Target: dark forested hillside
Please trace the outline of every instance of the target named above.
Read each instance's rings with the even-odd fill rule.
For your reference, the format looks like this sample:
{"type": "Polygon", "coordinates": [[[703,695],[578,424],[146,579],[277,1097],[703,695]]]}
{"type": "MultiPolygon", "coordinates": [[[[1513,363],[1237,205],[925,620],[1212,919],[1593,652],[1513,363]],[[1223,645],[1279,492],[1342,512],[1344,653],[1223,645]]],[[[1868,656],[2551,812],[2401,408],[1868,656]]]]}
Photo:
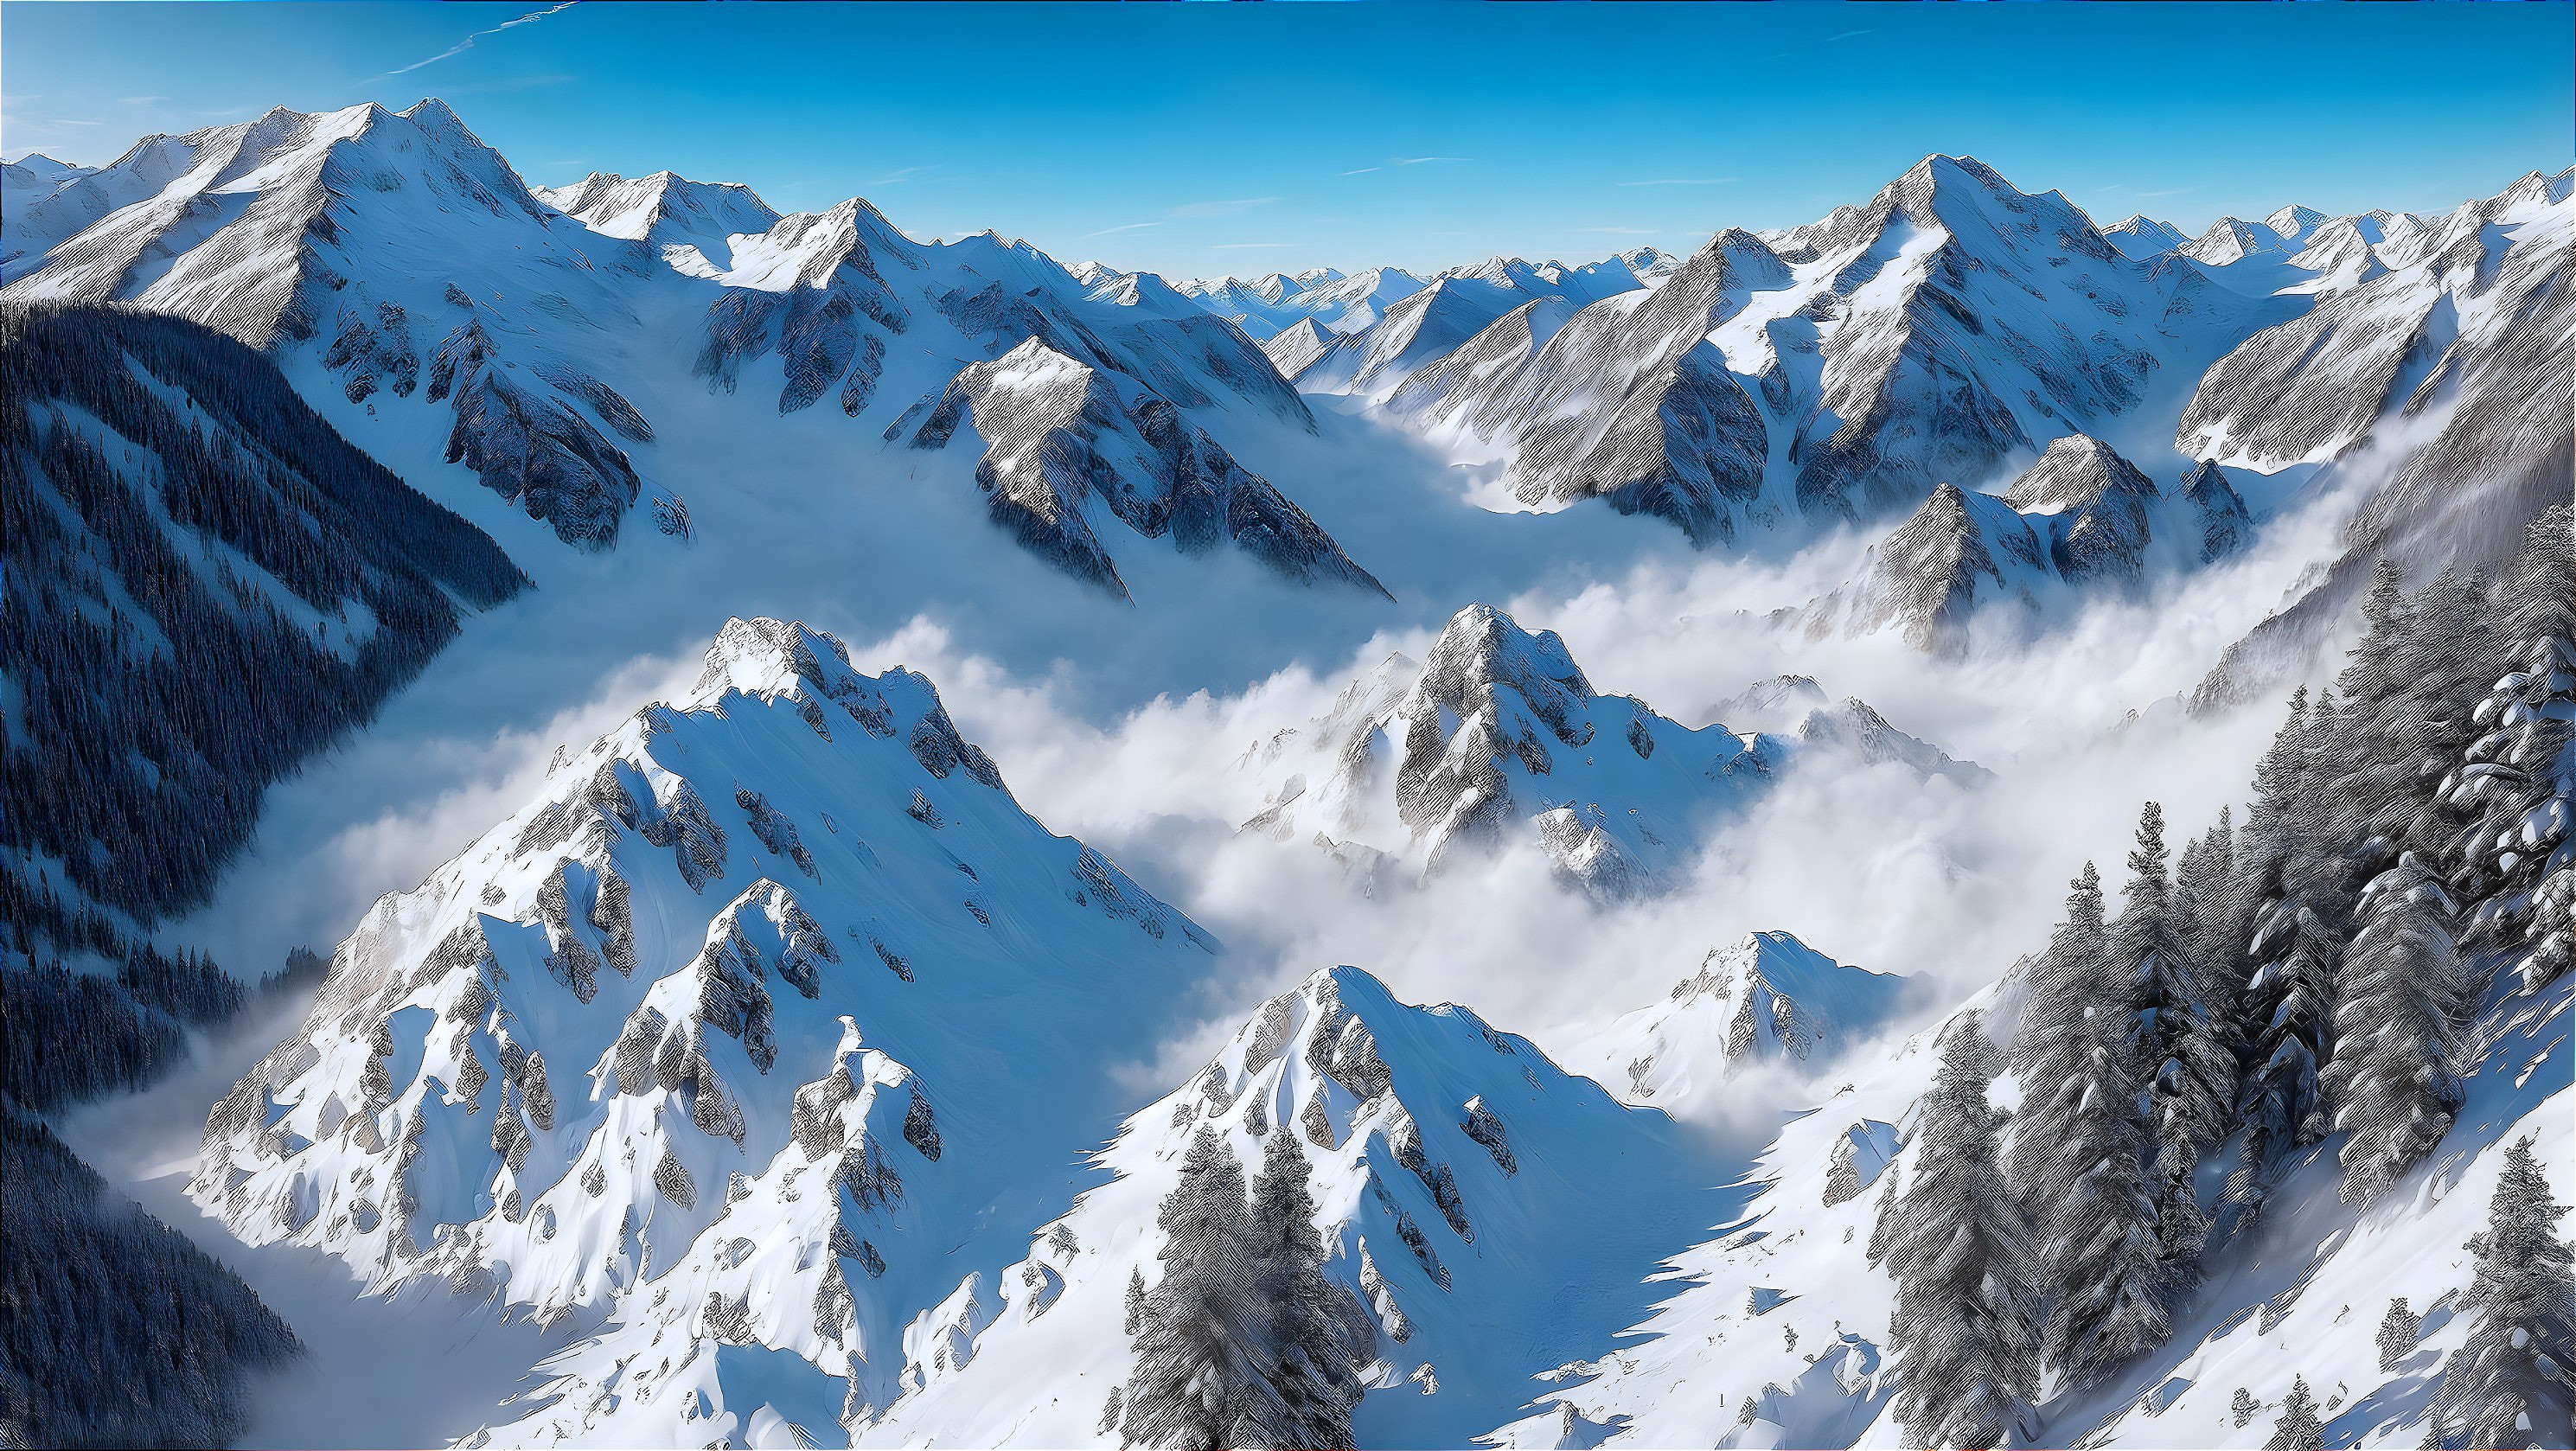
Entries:
{"type": "Polygon", "coordinates": [[[227,1444],[243,1430],[242,1377],[302,1353],[294,1333],[231,1272],[111,1189],[41,1123],[0,1104],[0,1229],[9,1243],[0,1267],[0,1444],[27,1446],[214,1446],[227,1444]]]}
{"type": "Polygon", "coordinates": [[[142,923],[199,900],[253,825],[263,788],[370,713],[457,632],[461,610],[491,607],[527,584],[494,542],[366,457],[305,406],[266,359],[221,334],[178,319],[110,308],[14,307],[0,312],[0,652],[6,747],[0,749],[0,903],[21,961],[47,942],[115,954],[117,931],[92,903],[142,923]]]}
{"type": "Polygon", "coordinates": [[[190,1034],[235,1016],[246,990],[203,956],[163,953],[129,931],[200,900],[254,825],[264,788],[373,712],[459,631],[461,612],[496,605],[527,585],[497,544],[363,455],[299,400],[266,358],[188,321],[110,308],[0,308],[0,901],[0,1189],[5,1189],[5,1283],[0,1283],[0,1445],[221,1445],[241,1431],[244,1373],[298,1352],[294,1334],[227,1268],[111,1190],[27,1111],[46,1113],[152,1080],[186,1056],[190,1034]],[[74,971],[72,955],[108,959],[113,972],[74,971]]]}

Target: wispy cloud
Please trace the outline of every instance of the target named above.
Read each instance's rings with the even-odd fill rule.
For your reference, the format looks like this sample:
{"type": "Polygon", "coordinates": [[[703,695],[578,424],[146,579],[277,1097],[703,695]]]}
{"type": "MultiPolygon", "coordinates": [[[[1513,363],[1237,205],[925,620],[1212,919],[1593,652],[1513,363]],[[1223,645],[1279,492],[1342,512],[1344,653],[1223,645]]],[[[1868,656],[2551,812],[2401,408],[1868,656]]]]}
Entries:
{"type": "Polygon", "coordinates": [[[1244,250],[1290,248],[1303,244],[1283,242],[1241,242],[1226,244],[1214,244],[1214,250],[1244,250]]]}
{"type": "Polygon", "coordinates": [[[508,29],[533,23],[573,7],[579,0],[562,0],[551,8],[526,14],[492,27],[472,33],[450,48],[428,58],[388,71],[376,79],[384,79],[409,73],[455,56],[473,47],[478,40],[508,29]]]}
{"type": "Polygon", "coordinates": [[[167,96],[154,95],[119,97],[120,104],[137,105],[155,104],[168,102],[171,98],[167,96]]]}
{"type": "Polygon", "coordinates": [[[1184,218],[1211,218],[1237,215],[1254,208],[1281,200],[1275,196],[1249,198],[1209,200],[1178,205],[1170,209],[1170,216],[1184,218]]]}
{"type": "Polygon", "coordinates": [[[2123,183],[2112,183],[2096,189],[2098,193],[2106,193],[2121,190],[2126,185],[2123,183]]]}
{"type": "Polygon", "coordinates": [[[932,163],[897,169],[873,180],[867,185],[880,186],[900,184],[940,169],[941,163],[932,163]]]}
{"type": "Polygon", "coordinates": [[[1876,33],[1875,28],[1862,29],[1842,32],[1828,38],[1829,42],[1849,39],[1876,33]]]}
{"type": "Polygon", "coordinates": [[[1739,179],[1731,176],[1712,178],[1670,178],[1620,182],[1615,184],[1624,187],[1701,186],[1731,184],[1739,179]]]}
{"type": "Polygon", "coordinates": [[[1382,168],[1375,166],[1368,166],[1345,171],[1339,174],[1347,176],[1376,172],[1382,168]]]}
{"type": "Polygon", "coordinates": [[[1449,156],[1423,156],[1406,158],[1393,158],[1394,164],[1400,166],[1412,166],[1431,163],[1462,162],[1471,160],[1468,158],[1449,156]]]}
{"type": "Polygon", "coordinates": [[[1596,226],[1577,228],[1573,230],[1584,233],[1641,236],[1659,234],[1659,229],[1622,226],[1596,226]]]}
{"type": "Polygon", "coordinates": [[[1110,227],[1083,235],[1083,239],[1087,240],[1093,238],[1122,234],[1160,226],[1161,222],[1150,221],[1110,227]]]}

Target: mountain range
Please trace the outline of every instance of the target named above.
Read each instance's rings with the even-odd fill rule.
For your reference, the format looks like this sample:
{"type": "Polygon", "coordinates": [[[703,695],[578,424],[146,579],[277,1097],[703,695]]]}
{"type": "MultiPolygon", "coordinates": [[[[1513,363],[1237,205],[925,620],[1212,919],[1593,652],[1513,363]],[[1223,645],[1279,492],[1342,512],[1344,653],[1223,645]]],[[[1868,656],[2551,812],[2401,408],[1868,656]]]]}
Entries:
{"type": "MultiPolygon", "coordinates": [[[[545,1334],[514,1397],[462,1408],[459,1445],[1131,1445],[1166,1288],[1201,1270],[1263,1316],[1296,1297],[1319,1337],[1252,1378],[1337,1397],[1359,1445],[1913,1445],[1935,1256],[1886,1248],[1927,1214],[2058,1214],[2037,1188],[1960,1196],[1951,1178],[2067,1124],[2133,1136],[2070,1201],[2154,1210],[2108,1243],[2157,1256],[2161,1326],[2104,1376],[2031,1372],[2013,1405],[2020,1445],[2256,1440],[2314,1389],[2337,1446],[2492,1430],[2458,1387],[2514,1356],[2491,1252],[2524,1148],[2564,1184],[2576,648],[2565,592],[2576,214],[2565,170],[2438,215],[2289,208],[2190,235],[2143,215],[2101,229],[2067,197],[1938,153],[1814,223],[1596,259],[1168,281],[986,233],[922,242],[863,199],[786,216],[744,187],[658,173],[535,187],[439,100],[151,136],[99,169],[27,157],[0,172],[0,452],[9,509],[8,818],[11,972],[113,966],[142,1001],[151,934],[221,889],[274,785],[364,731],[444,651],[515,648],[611,693],[547,764],[444,799],[439,865],[340,924],[310,1001],[207,1114],[184,1192],[223,1237],[346,1269],[358,1294],[545,1334]],[[2340,506],[2263,624],[2210,650],[2193,708],[2250,722],[2359,633],[2335,697],[2299,695],[2256,775],[2244,827],[2222,816],[2166,869],[2163,807],[2149,804],[2116,911],[2089,865],[2048,947],[1932,981],[1842,961],[1847,924],[1757,912],[1752,933],[1707,928],[1697,891],[1750,814],[1805,810],[1798,783],[1864,779],[1971,814],[2032,777],[1917,691],[1839,697],[1777,663],[1677,652],[1647,699],[1615,693],[1640,651],[1518,581],[1420,600],[1416,501],[1318,464],[1370,455],[1446,511],[1524,515],[1487,539],[1599,536],[1751,589],[1831,573],[1740,618],[1763,650],[1898,660],[1912,682],[2018,650],[2090,607],[2214,579],[2340,506]],[[1082,806],[1088,842],[1055,833],[959,724],[991,676],[855,665],[863,579],[912,570],[997,594],[984,622],[1088,608],[1121,622],[1100,652],[1155,649],[1149,623],[1261,638],[1287,685],[1166,709],[1253,732],[1177,825],[1169,796],[1082,806]],[[1173,841],[1287,874],[1329,859],[1355,902],[1423,900],[1534,850],[1582,936],[1649,956],[1565,1024],[1406,999],[1391,967],[1229,949],[1229,897],[1171,858],[1173,841]],[[600,623],[706,581],[788,571],[788,530],[831,541],[813,622],[702,599],[684,688],[610,672],[633,640],[600,623]],[[1308,1170],[1292,1292],[1189,1235],[1275,1209],[1200,1204],[1210,1154],[1251,1169],[1288,1143],[1308,1170]],[[2428,1138],[2377,1182],[2357,1166],[2403,1092],[2428,1138]],[[2099,1046],[2078,1093],[2041,1067],[2052,1035],[2099,1046]],[[2133,1039],[2063,1008],[2068,981],[2136,1017],[2133,1039]],[[2179,1082],[2220,1075],[2176,1169],[2179,1082]]],[[[183,1255],[171,1303],[245,1327],[208,1385],[297,1352],[240,1282],[183,1255]]],[[[2007,1320],[2072,1239],[1996,1251],[1977,1314],[2007,1320]]],[[[1575,581],[1669,615],[1649,568],[1575,581]]],[[[12,1153],[86,1184],[9,1103],[12,1153]]],[[[1046,769],[1116,769],[1087,720],[1046,769]]],[[[1838,852],[1881,825],[1820,822],[1838,852]]]]}

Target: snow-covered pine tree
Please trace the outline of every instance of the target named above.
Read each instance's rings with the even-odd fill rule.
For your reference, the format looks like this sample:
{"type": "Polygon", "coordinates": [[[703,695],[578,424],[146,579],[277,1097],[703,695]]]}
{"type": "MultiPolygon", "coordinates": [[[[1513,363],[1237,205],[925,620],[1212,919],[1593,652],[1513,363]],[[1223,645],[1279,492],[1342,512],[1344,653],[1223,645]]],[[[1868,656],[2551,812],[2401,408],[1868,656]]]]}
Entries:
{"type": "Polygon", "coordinates": [[[2448,927],[2457,910],[2436,874],[2409,851],[2364,889],[2361,927],[2345,957],[2337,1009],[2337,1054],[2320,1083],[2337,1127],[2348,1135],[2339,1153],[2345,1171],[2342,1198],[2368,1204],[2413,1166],[2446,1134],[2464,1099],[2457,1025],[2470,1005],[2448,927]]]}
{"type": "Polygon", "coordinates": [[[1344,1293],[1324,1274],[1324,1245],[1314,1223],[1316,1206],[1309,1189],[1310,1165],[1295,1131],[1282,1125],[1265,1142],[1263,1166],[1251,1189],[1251,1223],[1260,1294],[1270,1319],[1269,1381],[1288,1418],[1265,1444],[1281,1448],[1336,1448],[1354,1445],[1350,1416],[1365,1390],[1353,1368],[1356,1347],[1349,1344],[1334,1300],[1344,1293]]]}
{"type": "Polygon", "coordinates": [[[1971,1013],[1944,1032],[1935,1084],[1920,1106],[1911,1180],[1885,1223],[1884,1259],[1898,1285],[1889,1338],[1902,1377],[1893,1408],[1912,1445],[1931,1447],[1996,1447],[2026,1422],[2039,1379],[2039,1292],[2027,1227],[1997,1161],[1999,1115],[1986,1100],[1998,1057],[1971,1013]]]}
{"type": "Polygon", "coordinates": [[[2053,1306],[2044,1330],[2047,1362],[2073,1385],[2091,1385],[2138,1353],[2162,1343],[2170,1332],[2165,1275],[2153,1196],[2141,1175],[2142,1160],[2150,1142],[2139,1114],[2140,1075],[2126,1034],[2099,1030],[2089,1035],[2090,1060],[2059,1094],[2073,1101],[2061,1150],[2048,1164],[2042,1192],[2059,1205],[2055,1233],[2041,1248],[2043,1279],[2053,1306]]]}
{"type": "Polygon", "coordinates": [[[2576,1374],[2576,1256],[2555,1230],[2568,1208],[2555,1202],[2527,1135],[2510,1146],[2491,1202],[2488,1228],[2467,1243],[2476,1256],[2476,1269],[2459,1311],[2471,1328],[2449,1361],[2434,1411],[2438,1424],[2466,1429],[2470,1446],[2507,1448],[2562,1443],[2571,1425],[2570,1376],[2576,1374]]]}
{"type": "Polygon", "coordinates": [[[1131,1277],[1126,1294],[1123,1332],[1131,1337],[1137,1334],[1147,1309],[1147,1296],[1140,1268],[1131,1268],[1131,1277]]]}
{"type": "Polygon", "coordinates": [[[2317,1086],[2317,1073],[2329,1050],[2334,978],[2342,947],[2344,861],[2332,842],[2327,799],[2342,739],[2333,692],[2328,689],[2307,709],[2303,691],[2293,697],[2291,714],[2256,770],[2256,796],[2248,823],[2256,905],[2248,954],[2259,964],[2239,1002],[2248,1066],[2238,1088],[2237,1119],[2244,1129],[2240,1163],[2230,1178],[2226,1196],[2244,1223],[2258,1217],[2274,1166],[2289,1149],[2322,1138],[2325,1128],[2317,1086]]]}
{"type": "Polygon", "coordinates": [[[2077,1079],[2089,1057],[2090,1028],[2097,1003],[2102,1003],[2108,940],[2099,874],[2089,860],[2071,884],[2064,915],[2045,949],[2030,968],[2031,984],[2011,1054],[2011,1065],[2024,1084],[2023,1107],[2013,1129],[2008,1165],[2034,1230],[2043,1241],[2055,1233],[2058,1206],[2039,1189],[2064,1142],[2075,1102],[2062,1091],[2077,1079]]]}
{"type": "Polygon", "coordinates": [[[2384,1373],[2394,1371],[2400,1362],[2415,1351],[2420,1336],[2421,1318],[2410,1310],[2407,1296],[2392,1299],[2377,1334],[2378,1368],[2384,1373]]]}
{"type": "Polygon", "coordinates": [[[1128,1385],[1121,1433],[1128,1445],[1202,1450],[1252,1444],[1288,1419],[1265,1375],[1266,1314],[1259,1300],[1257,1268],[1241,1163],[1213,1129],[1202,1126],[1185,1153],[1179,1182],[1162,1203],[1157,1221],[1166,1235],[1160,1280],[1150,1289],[1134,1341],[1137,1367],[1128,1385]]]}
{"type": "Polygon", "coordinates": [[[2173,888],[2174,928],[2183,941],[2186,956],[2198,972],[2201,1000],[2215,1030],[2231,1045],[2236,1021],[2236,998],[2245,976],[2240,970],[2246,936],[2232,810],[2222,805],[2217,821],[2184,848],[2177,863],[2173,888]]]}
{"type": "Polygon", "coordinates": [[[2142,808],[2121,915],[2111,930],[2111,964],[2127,974],[2133,1060],[2145,1069],[2153,1161],[2148,1180],[2156,1229],[2158,1273],[2168,1311],[2188,1301],[2198,1288],[2206,1221],[2197,1197],[2195,1169],[2204,1150],[2226,1134],[2237,1062],[2204,998],[2209,975],[2192,955],[2189,938],[2197,929],[2190,902],[2167,881],[2162,806],[2152,800],[2142,808]]]}
{"type": "Polygon", "coordinates": [[[2565,973],[2576,950],[2576,746],[2576,549],[2571,549],[2571,509],[2562,503],[2535,520],[2507,578],[2487,637],[2504,642],[2503,674],[2473,708],[2478,733],[2439,788],[2444,805],[2468,820],[2453,842],[2456,884],[2465,899],[2479,903],[2467,930],[2470,942],[2508,945],[2528,991],[2565,973]]]}
{"type": "Polygon", "coordinates": [[[2324,1451],[2323,1426],[2315,1399],[2303,1376],[2296,1376],[2272,1436],[2266,1443],[2265,1451],[2324,1451]]]}

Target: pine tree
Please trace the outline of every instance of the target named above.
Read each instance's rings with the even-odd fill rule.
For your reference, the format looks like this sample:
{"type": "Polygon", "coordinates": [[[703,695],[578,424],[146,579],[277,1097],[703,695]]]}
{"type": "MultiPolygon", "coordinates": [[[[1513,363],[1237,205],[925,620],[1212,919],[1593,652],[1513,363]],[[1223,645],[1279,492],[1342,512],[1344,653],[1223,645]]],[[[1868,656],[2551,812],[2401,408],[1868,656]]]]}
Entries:
{"type": "Polygon", "coordinates": [[[2323,1437],[2324,1429],[2315,1400],[2303,1376],[2297,1376],[2271,1437],[2266,1444],[2265,1451],[2324,1451],[2323,1437]]]}
{"type": "Polygon", "coordinates": [[[2196,1169],[2202,1151],[2224,1135],[2237,1063],[2204,997],[2209,975],[2192,954],[2191,939],[2199,930],[2191,899],[2166,882],[2162,807],[2151,801],[2142,810],[2121,916],[2112,931],[2112,965],[2127,972],[2135,1061],[2145,1066],[2154,1161],[2149,1178],[2161,1299],[2168,1312],[2187,1302],[2198,1289],[2206,1220],[2197,1198],[2196,1169]]]}
{"type": "Polygon", "coordinates": [[[2202,836],[2186,846],[2178,864],[2173,893],[2176,929],[2198,974],[2201,1000],[2214,1030],[2231,1053],[2236,1051],[2237,998],[2244,983],[2243,961],[2248,932],[2245,898],[2237,878],[2239,862],[2231,809],[2222,806],[2217,820],[2202,836]]]}
{"type": "Polygon", "coordinates": [[[2021,1189],[2033,1229],[2044,1240],[2056,1232],[2058,1206],[2040,1189],[2065,1141],[2075,1102],[2059,1091],[2079,1076],[2090,1056],[2093,1016],[2103,999],[2107,938],[2100,878],[2091,861],[2071,883],[2064,916],[2031,969],[2029,991],[2013,1047],[2011,1064],[2025,1085],[2023,1110],[2014,1128],[2010,1153],[2011,1178],[2021,1189]]]}
{"type": "Polygon", "coordinates": [[[2377,1335],[2378,1367],[2382,1372],[2393,1372],[2403,1360],[2414,1352],[2420,1335],[2421,1318],[2410,1310],[2407,1296],[2393,1298],[2377,1335]]]}
{"type": "Polygon", "coordinates": [[[1132,1337],[1137,1334],[1147,1309],[1147,1296],[1140,1268],[1131,1268],[1131,1276],[1125,1299],[1124,1333],[1132,1337]]]}
{"type": "Polygon", "coordinates": [[[2037,1275],[2024,1220],[2002,1177],[1997,1151],[1999,1117],[1986,1100],[1997,1057],[1970,1014],[1944,1033],[1935,1084],[1921,1105],[1912,1179],[1887,1226],[1884,1258],[1899,1287],[1889,1338],[1903,1377],[1893,1409],[1913,1445],[1932,1447],[1997,1447],[2027,1419],[2039,1376],[2037,1275]]]}
{"type": "Polygon", "coordinates": [[[1288,1418],[1264,1444],[1284,1448],[1336,1448],[1354,1445],[1350,1417],[1363,1392],[1334,1302],[1342,1293],[1324,1273],[1324,1245],[1314,1223],[1316,1205],[1309,1190],[1310,1164],[1295,1132],[1282,1125],[1265,1142],[1263,1167],[1251,1186],[1251,1224],[1261,1297],[1271,1319],[1268,1350],[1269,1380],[1288,1418]]]}
{"type": "Polygon", "coordinates": [[[2554,1440],[2571,1424],[2569,1376],[2576,1371],[2576,1282],[2570,1279],[2576,1256],[2555,1230],[2568,1208],[2555,1202],[2527,1135],[2510,1146],[2491,1204],[2487,1229],[2467,1242],[2476,1257],[2476,1270],[2459,1312],[2471,1325],[2465,1341],[2450,1359],[2436,1406],[2436,1421],[2468,1427],[2470,1445],[2514,1449],[2554,1440]]]}
{"type": "Polygon", "coordinates": [[[1130,1445],[1204,1450],[1249,1444],[1287,1419],[1267,1381],[1262,1353],[1268,1330],[1257,1287],[1258,1272],[1241,1162],[1212,1128],[1201,1127],[1185,1154],[1179,1182],[1162,1203],[1157,1221],[1166,1235],[1160,1280],[1149,1291],[1134,1342],[1137,1369],[1128,1385],[1122,1435],[1130,1445]]]}
{"type": "Polygon", "coordinates": [[[2535,990],[2565,972],[2576,953],[2576,843],[2568,828],[2576,813],[2568,788],[2576,779],[2576,578],[2569,506],[2561,504],[2535,521],[2505,583],[2487,636],[2505,644],[2501,661],[2472,648],[2462,651],[2505,671],[2472,710],[2476,734],[2438,790],[2444,805],[2466,821],[2450,845],[2462,896],[2481,903],[2469,926],[2469,940],[2509,946],[2526,990],[2535,990]]]}
{"type": "Polygon", "coordinates": [[[2365,1204],[2375,1199],[2437,1144],[2449,1128],[2466,1095],[2458,1070],[2458,1019],[2466,1011],[2466,986],[2458,968],[2448,927],[2457,910],[2436,875],[2410,852],[2370,884],[2363,896],[2364,925],[2347,954],[2337,1012],[2337,1056],[2322,1075],[2321,1088],[2343,1133],[2344,1200],[2365,1204]]]}
{"type": "Polygon", "coordinates": [[[2316,1077],[2328,1051],[2335,972],[2341,951],[2341,862],[2331,848],[2326,798],[2339,746],[2338,712],[2330,689],[2309,709],[2303,691],[2293,697],[2291,714],[2257,768],[2255,807],[2249,818],[2255,908],[2249,954],[2260,964],[2239,1001],[2248,1066],[2238,1089],[2237,1118],[2244,1128],[2240,1164],[2231,1176],[2226,1196],[2246,1221],[2256,1218],[2279,1158],[2325,1133],[2316,1077]]]}
{"type": "Polygon", "coordinates": [[[2150,870],[2140,870],[2119,930],[2102,927],[2099,877],[2089,864],[2075,882],[2064,922],[2042,958],[2018,1042],[2027,1110],[2014,1129],[2013,1168],[2038,1236],[2041,1281],[2053,1306],[2045,1337],[2047,1361],[2077,1383],[2087,1383],[2166,1335],[2165,1294],[2154,1202],[2140,1175],[2152,1142],[2142,1107],[2141,1042],[2133,1009],[2141,999],[2135,968],[2153,969],[2158,955],[2180,965],[2165,913],[2160,815],[2148,818],[2155,835],[2150,870]]]}

